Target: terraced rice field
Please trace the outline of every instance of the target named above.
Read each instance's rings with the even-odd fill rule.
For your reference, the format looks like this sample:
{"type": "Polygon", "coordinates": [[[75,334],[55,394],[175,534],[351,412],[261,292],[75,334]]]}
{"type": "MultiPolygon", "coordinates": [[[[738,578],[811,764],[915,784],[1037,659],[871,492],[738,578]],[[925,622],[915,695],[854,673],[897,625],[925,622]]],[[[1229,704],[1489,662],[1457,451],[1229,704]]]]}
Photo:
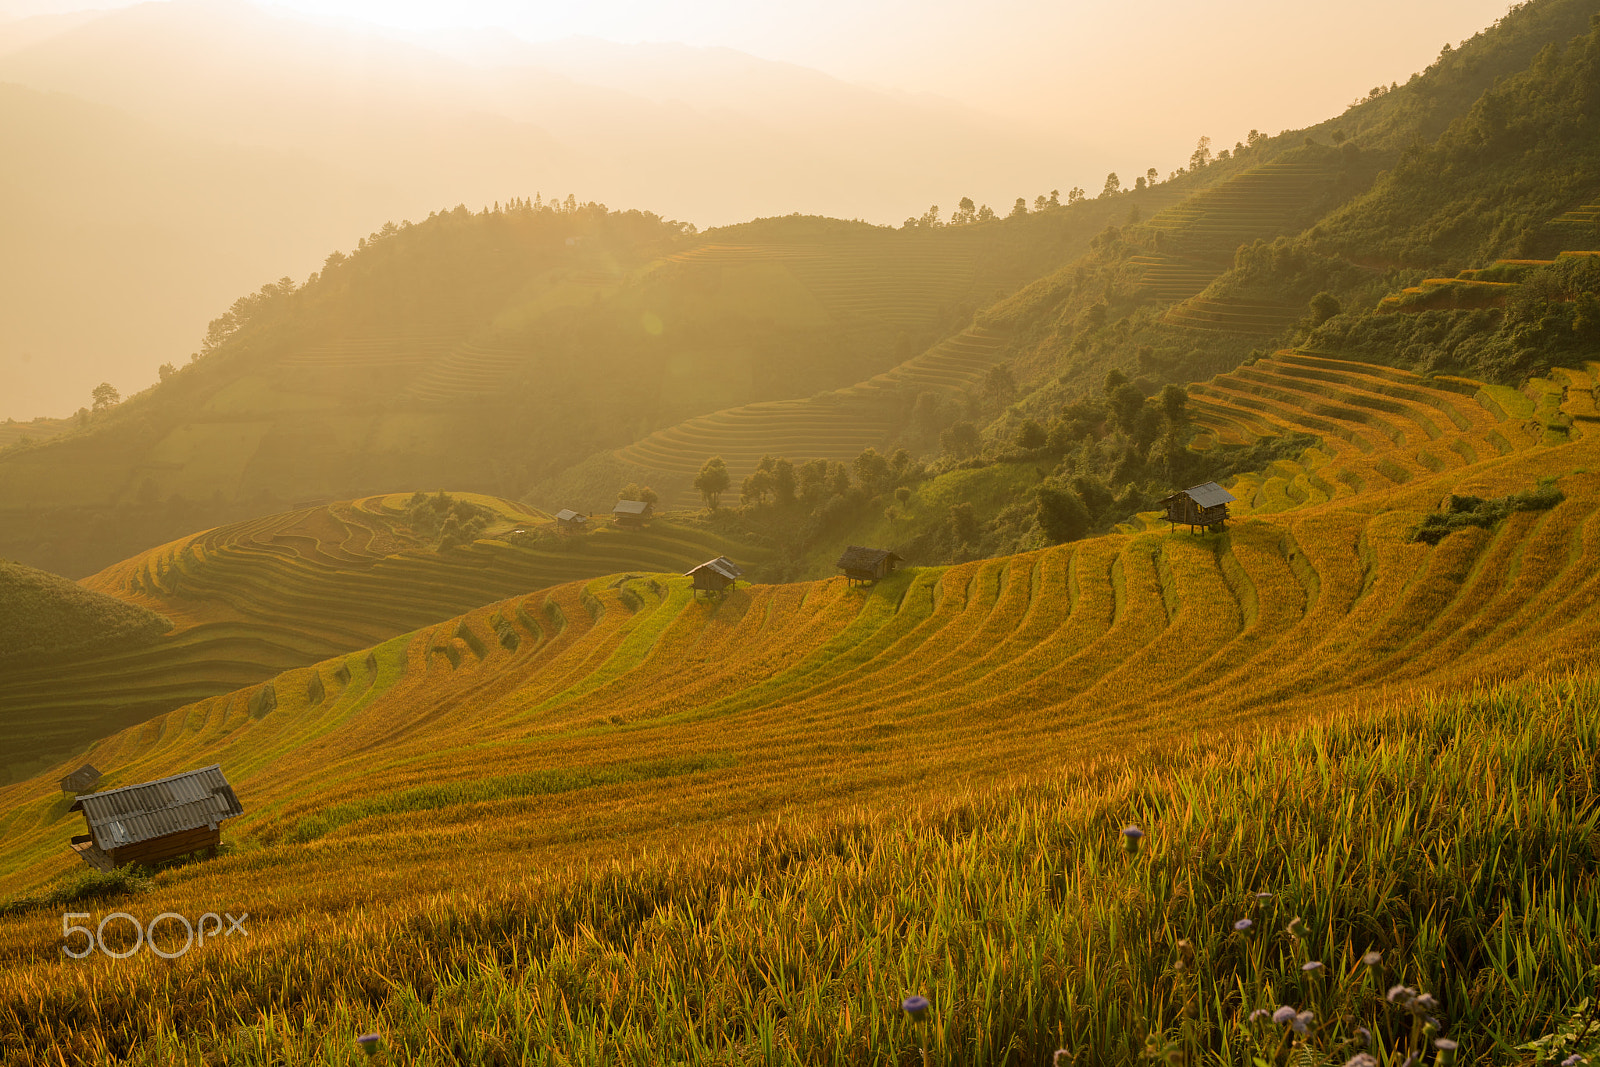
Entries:
{"type": "Polygon", "coordinates": [[[1433,278],[1423,280],[1419,285],[1403,289],[1400,293],[1382,298],[1378,306],[1382,311],[1415,312],[1440,308],[1468,308],[1501,307],[1511,293],[1518,288],[1517,283],[1486,281],[1463,278],[1433,278]]]}
{"type": "Polygon", "coordinates": [[[1553,220],[1551,224],[1565,228],[1582,228],[1593,232],[1600,224],[1600,203],[1589,203],[1565,212],[1553,220]]]}
{"type": "MultiPolygon", "coordinates": [[[[68,682],[56,663],[8,673],[0,683],[0,751],[61,751],[181,704],[253,684],[287,669],[358,649],[507,596],[596,575],[631,570],[680,572],[716,555],[730,554],[750,564],[750,554],[722,539],[660,521],[639,531],[620,531],[604,523],[592,533],[522,547],[491,537],[443,554],[421,545],[404,524],[405,496],[385,496],[307,509],[226,526],[164,545],[84,580],[88,588],[150,607],[174,620],[176,629],[145,652],[75,662],[68,682]]],[[[495,530],[551,530],[548,518],[505,500],[471,495],[465,497],[496,513],[495,530]]]]}
{"type": "MultiPolygon", "coordinates": [[[[1600,472],[1600,437],[1544,445],[1463,392],[1431,388],[1397,371],[1285,354],[1208,385],[1196,398],[1202,423],[1298,429],[1321,433],[1328,451],[1305,464],[1284,463],[1236,489],[1245,499],[1225,536],[1141,531],[947,568],[912,569],[865,591],[839,581],[740,587],[723,602],[694,601],[685,581],[669,573],[613,576],[515,596],[386,642],[188,706],[96,745],[87,757],[131,779],[221,760],[249,812],[231,832],[286,881],[308,876],[317,856],[273,843],[316,838],[344,855],[370,848],[447,849],[456,823],[470,824],[473,860],[441,875],[433,891],[493,875],[515,852],[562,840],[866,793],[914,780],[1055,764],[1180,733],[1355,705],[1409,688],[1464,685],[1587,654],[1600,636],[1600,472]],[[427,784],[474,781],[490,763],[499,777],[616,768],[621,758],[700,768],[691,780],[638,774],[628,788],[471,804],[453,815],[446,799],[415,812],[395,805],[427,784]],[[1551,511],[1515,514],[1495,530],[1465,530],[1432,547],[1410,540],[1416,522],[1450,492],[1497,495],[1524,489],[1554,473],[1567,499],[1551,511]]],[[[18,887],[67,868],[59,816],[20,786],[0,796],[22,809],[8,832],[1,886],[18,887]]]]}
{"type": "Polygon", "coordinates": [[[20,421],[12,421],[0,422],[0,449],[18,443],[23,440],[42,441],[71,429],[73,420],[41,418],[24,422],[20,421]]]}
{"type": "Polygon", "coordinates": [[[1266,336],[1280,334],[1300,317],[1299,311],[1287,305],[1234,299],[1211,299],[1195,296],[1172,307],[1162,319],[1168,324],[1206,331],[1266,336]]]}
{"type": "Polygon", "coordinates": [[[408,387],[407,393],[416,399],[435,404],[448,404],[463,400],[494,395],[525,372],[534,358],[530,340],[525,337],[479,337],[452,346],[444,356],[430,362],[408,387]]]}
{"type": "Polygon", "coordinates": [[[1317,502],[1364,497],[1547,443],[1559,443],[1582,433],[1575,421],[1593,381],[1587,370],[1564,370],[1561,382],[1534,382],[1523,393],[1508,390],[1519,403],[1495,400],[1496,389],[1468,379],[1443,377],[1429,380],[1396,369],[1312,355],[1283,352],[1190,388],[1192,415],[1215,443],[1244,444],[1294,431],[1318,436],[1323,447],[1301,462],[1282,461],[1264,476],[1241,478],[1236,513],[1273,513],[1317,502]]]}
{"type": "Polygon", "coordinates": [[[401,332],[383,335],[366,335],[306,346],[281,359],[279,365],[299,373],[321,370],[397,370],[417,367],[446,352],[470,326],[464,323],[457,328],[426,332],[401,332]]]}
{"type": "Polygon", "coordinates": [[[957,392],[974,387],[1001,358],[1003,337],[976,326],[879,375],[848,388],[805,399],[754,403],[698,417],[652,434],[614,453],[619,460],[648,470],[667,505],[694,508],[700,503],[690,484],[709,456],[721,455],[736,487],[753,470],[763,455],[783,456],[795,460],[822,458],[849,462],[866,448],[883,445],[921,391],[957,392]]]}
{"type": "Polygon", "coordinates": [[[1328,174],[1323,166],[1308,163],[1277,162],[1261,165],[1205,190],[1152,217],[1150,226],[1165,233],[1164,243],[1172,253],[1202,259],[1229,257],[1239,244],[1288,231],[1310,202],[1320,181],[1328,174]]]}
{"type": "Polygon", "coordinates": [[[1206,288],[1227,268],[1222,262],[1204,262],[1157,254],[1134,255],[1131,261],[1142,268],[1138,284],[1141,291],[1161,301],[1180,301],[1195,296],[1206,288]]]}

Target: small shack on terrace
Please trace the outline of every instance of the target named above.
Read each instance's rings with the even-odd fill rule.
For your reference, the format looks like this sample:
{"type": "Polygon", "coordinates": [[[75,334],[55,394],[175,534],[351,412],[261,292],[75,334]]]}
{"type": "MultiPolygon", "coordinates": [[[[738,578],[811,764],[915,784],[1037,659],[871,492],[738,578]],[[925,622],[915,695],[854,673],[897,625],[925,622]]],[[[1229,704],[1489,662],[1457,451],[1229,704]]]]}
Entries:
{"type": "Polygon", "coordinates": [[[905,561],[898,554],[886,549],[849,546],[836,563],[836,568],[843,572],[851,584],[858,582],[873,583],[887,576],[895,570],[897,564],[905,561]]]}
{"type": "Polygon", "coordinates": [[[612,514],[617,525],[638,527],[643,526],[653,516],[653,505],[643,501],[621,500],[614,506],[612,514]]]}
{"type": "Polygon", "coordinates": [[[223,820],[243,814],[240,803],[218,764],[170,777],[78,797],[69,810],[83,812],[90,833],[72,837],[70,846],[88,865],[106,871],[130,863],[151,864],[204,849],[213,855],[220,842],[220,825],[223,820]]]}
{"type": "Polygon", "coordinates": [[[724,556],[719,556],[692,569],[684,574],[692,579],[692,588],[696,597],[702,591],[720,596],[736,584],[737,579],[743,575],[742,569],[724,556]]]}
{"type": "Polygon", "coordinates": [[[90,789],[102,778],[102,774],[93,765],[85,764],[59,781],[63,793],[81,793],[90,789]]]}
{"type": "Polygon", "coordinates": [[[577,532],[582,530],[589,521],[587,516],[571,509],[564,509],[556,513],[555,517],[558,530],[564,532],[577,532]]]}
{"type": "Polygon", "coordinates": [[[1237,500],[1234,496],[1215,482],[1208,482],[1168,496],[1159,502],[1165,509],[1165,519],[1174,526],[1180,524],[1191,526],[1191,533],[1199,526],[1218,532],[1225,527],[1228,516],[1228,503],[1237,500]]]}

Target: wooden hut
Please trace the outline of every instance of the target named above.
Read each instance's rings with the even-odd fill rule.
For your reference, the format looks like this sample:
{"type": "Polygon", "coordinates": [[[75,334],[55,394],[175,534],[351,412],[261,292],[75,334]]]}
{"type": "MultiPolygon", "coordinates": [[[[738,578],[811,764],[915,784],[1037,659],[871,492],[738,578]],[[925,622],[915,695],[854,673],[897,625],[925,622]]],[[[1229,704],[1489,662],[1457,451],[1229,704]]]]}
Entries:
{"type": "Polygon", "coordinates": [[[151,864],[206,849],[213,855],[220,842],[220,822],[243,813],[241,806],[218,764],[166,778],[78,797],[69,810],[83,812],[90,833],[72,837],[71,846],[88,865],[107,871],[129,863],[151,864]]]}
{"type": "Polygon", "coordinates": [[[701,564],[685,573],[692,579],[692,588],[696,596],[702,591],[720,596],[736,584],[737,579],[742,576],[742,570],[724,555],[701,564]]]}
{"type": "Polygon", "coordinates": [[[1213,481],[1178,492],[1159,501],[1165,509],[1165,517],[1173,526],[1181,524],[1190,526],[1192,532],[1197,528],[1202,527],[1215,531],[1224,529],[1228,518],[1228,503],[1237,500],[1233,495],[1213,481]]]}
{"type": "Polygon", "coordinates": [[[653,505],[643,501],[621,500],[614,506],[612,514],[616,523],[623,526],[640,527],[646,524],[653,514],[653,505]]]}
{"type": "Polygon", "coordinates": [[[555,517],[558,530],[564,532],[578,532],[585,528],[589,520],[587,516],[571,509],[564,509],[556,513],[555,517]]]}
{"type": "Polygon", "coordinates": [[[85,764],[59,781],[62,792],[76,794],[90,790],[103,776],[93,765],[85,764]]]}
{"type": "Polygon", "coordinates": [[[903,559],[891,550],[856,546],[849,546],[836,563],[836,568],[842,571],[850,582],[873,583],[889,575],[903,559]]]}

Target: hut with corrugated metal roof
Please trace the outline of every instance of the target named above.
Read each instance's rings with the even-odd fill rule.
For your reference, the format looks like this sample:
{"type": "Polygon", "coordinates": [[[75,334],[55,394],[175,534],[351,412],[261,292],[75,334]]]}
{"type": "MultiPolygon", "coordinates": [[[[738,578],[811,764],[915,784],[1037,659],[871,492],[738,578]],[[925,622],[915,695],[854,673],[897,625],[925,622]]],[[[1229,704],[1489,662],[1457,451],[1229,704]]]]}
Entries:
{"type": "Polygon", "coordinates": [[[737,580],[744,573],[740,567],[724,556],[719,556],[692,569],[684,575],[692,579],[692,588],[696,596],[702,591],[720,596],[735,585],[737,580]]]}
{"type": "Polygon", "coordinates": [[[847,548],[836,563],[836,568],[842,571],[851,583],[874,583],[892,573],[898,563],[904,562],[902,557],[890,550],[851,545],[847,548]]]}
{"type": "Polygon", "coordinates": [[[653,514],[653,505],[647,502],[630,500],[619,500],[612,510],[614,521],[619,525],[636,527],[645,525],[653,514]]]}
{"type": "Polygon", "coordinates": [[[1227,505],[1237,499],[1215,482],[1208,482],[1171,495],[1158,502],[1165,508],[1165,519],[1174,526],[1181,524],[1190,526],[1192,533],[1197,527],[1217,531],[1224,529],[1229,516],[1227,505]]]}
{"type": "Polygon", "coordinates": [[[151,864],[204,850],[213,855],[220,842],[220,822],[242,814],[241,804],[217,764],[170,777],[78,797],[69,810],[83,812],[90,833],[72,837],[71,847],[88,865],[107,871],[130,863],[151,864]]]}
{"type": "Polygon", "coordinates": [[[555,517],[558,530],[565,532],[577,532],[582,530],[589,521],[586,515],[571,509],[564,509],[556,513],[555,517]]]}
{"type": "Polygon", "coordinates": [[[90,789],[102,778],[102,774],[91,765],[85,764],[59,781],[63,793],[80,793],[90,789]]]}

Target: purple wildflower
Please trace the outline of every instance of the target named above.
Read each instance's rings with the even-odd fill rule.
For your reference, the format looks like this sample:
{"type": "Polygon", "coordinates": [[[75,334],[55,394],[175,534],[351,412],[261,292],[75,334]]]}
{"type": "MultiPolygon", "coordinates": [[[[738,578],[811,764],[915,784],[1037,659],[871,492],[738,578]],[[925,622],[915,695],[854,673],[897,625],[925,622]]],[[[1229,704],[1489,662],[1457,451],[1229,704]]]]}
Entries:
{"type": "Polygon", "coordinates": [[[1378,1067],[1378,1061],[1370,1053],[1364,1052],[1358,1052],[1345,1063],[1344,1067],[1378,1067]]]}
{"type": "Polygon", "coordinates": [[[1248,918],[1243,918],[1233,923],[1233,929],[1238,932],[1245,932],[1251,929],[1254,925],[1252,920],[1248,918]]]}
{"type": "Polygon", "coordinates": [[[1369,967],[1377,966],[1382,960],[1382,952],[1376,950],[1369,951],[1362,956],[1361,963],[1369,967]]]}
{"type": "Polygon", "coordinates": [[[913,995],[904,999],[901,1006],[903,1011],[914,1020],[922,1020],[931,1005],[928,999],[920,995],[913,995]]]}
{"type": "Polygon", "coordinates": [[[355,1041],[359,1049],[369,1058],[375,1056],[379,1049],[380,1035],[374,1032],[358,1036],[355,1041]]]}
{"type": "Polygon", "coordinates": [[[1324,966],[1320,961],[1312,960],[1302,965],[1301,970],[1304,972],[1314,972],[1321,971],[1324,966]]]}
{"type": "Polygon", "coordinates": [[[1130,853],[1136,853],[1145,834],[1141,828],[1135,825],[1130,825],[1121,830],[1125,840],[1126,850],[1130,853]]]}
{"type": "Polygon", "coordinates": [[[1576,1067],[1587,1062],[1586,1057],[1578,1053],[1574,1053],[1561,1062],[1561,1067],[1576,1067]]]}
{"type": "Polygon", "coordinates": [[[1257,901],[1263,902],[1272,898],[1273,894],[1269,892],[1257,892],[1254,896],[1257,901]]]}
{"type": "Polygon", "coordinates": [[[1273,1012],[1272,1017],[1273,1021],[1280,1024],[1291,1023],[1297,1016],[1295,1009],[1288,1006],[1280,1006],[1273,1012]]]}
{"type": "Polygon", "coordinates": [[[1290,1024],[1292,1028],[1297,1034],[1304,1036],[1309,1033],[1309,1027],[1315,1018],[1314,1012],[1307,1010],[1308,1011],[1299,1012],[1290,1024]]]}
{"type": "Polygon", "coordinates": [[[1271,1017],[1272,1013],[1269,1009],[1259,1008],[1251,1012],[1248,1018],[1250,1022],[1255,1022],[1261,1019],[1271,1017]]]}
{"type": "Polygon", "coordinates": [[[1390,1003],[1395,1003],[1405,1006],[1410,1004],[1417,996],[1417,990],[1401,985],[1394,985],[1387,991],[1386,998],[1390,1003]]]}
{"type": "Polygon", "coordinates": [[[1357,1027],[1355,1041],[1360,1047],[1364,1048],[1370,1046],[1371,1042],[1371,1033],[1366,1027],[1357,1027]]]}

